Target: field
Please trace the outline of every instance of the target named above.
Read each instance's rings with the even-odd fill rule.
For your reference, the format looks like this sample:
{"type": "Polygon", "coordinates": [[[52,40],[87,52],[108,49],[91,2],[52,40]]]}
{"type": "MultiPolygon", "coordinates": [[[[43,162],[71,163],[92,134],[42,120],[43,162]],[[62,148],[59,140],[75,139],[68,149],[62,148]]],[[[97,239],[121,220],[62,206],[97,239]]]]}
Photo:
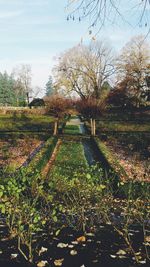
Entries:
{"type": "Polygon", "coordinates": [[[8,131],[13,132],[21,131],[22,132],[27,131],[32,132],[32,131],[36,132],[41,131],[51,131],[51,124],[53,121],[53,120],[50,116],[42,115],[27,114],[21,113],[23,114],[18,114],[15,112],[11,113],[13,114],[5,115],[0,115],[0,133],[8,131]]]}
{"type": "MultiPolygon", "coordinates": [[[[117,121],[113,113],[114,122],[105,118],[105,122],[97,121],[97,136],[92,138],[88,134],[78,118],[72,118],[66,125],[63,131],[54,138],[52,134],[54,118],[42,115],[28,115],[24,116],[15,114],[15,118],[11,115],[4,115],[0,117],[1,140],[0,165],[1,170],[0,187],[0,207],[1,211],[0,218],[0,266],[31,267],[57,266],[92,267],[115,267],[149,266],[150,250],[150,226],[149,222],[150,210],[149,195],[150,191],[149,174],[149,145],[150,137],[148,120],[140,122],[117,121]]],[[[86,123],[87,131],[90,124],[86,123]]]]}

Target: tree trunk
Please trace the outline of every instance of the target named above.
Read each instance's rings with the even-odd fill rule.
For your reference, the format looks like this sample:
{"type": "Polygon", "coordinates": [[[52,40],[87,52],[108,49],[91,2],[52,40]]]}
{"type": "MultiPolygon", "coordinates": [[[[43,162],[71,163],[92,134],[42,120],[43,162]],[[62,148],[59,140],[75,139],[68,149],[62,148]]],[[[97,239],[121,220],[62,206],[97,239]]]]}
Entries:
{"type": "Polygon", "coordinates": [[[96,123],[94,118],[93,120],[93,136],[97,135],[96,134],[96,123]]]}
{"type": "Polygon", "coordinates": [[[58,118],[54,123],[54,133],[53,134],[54,136],[57,135],[58,129],[58,118]]]}
{"type": "Polygon", "coordinates": [[[29,96],[29,92],[26,93],[27,99],[27,105],[29,108],[29,101],[30,103],[29,96]]]}

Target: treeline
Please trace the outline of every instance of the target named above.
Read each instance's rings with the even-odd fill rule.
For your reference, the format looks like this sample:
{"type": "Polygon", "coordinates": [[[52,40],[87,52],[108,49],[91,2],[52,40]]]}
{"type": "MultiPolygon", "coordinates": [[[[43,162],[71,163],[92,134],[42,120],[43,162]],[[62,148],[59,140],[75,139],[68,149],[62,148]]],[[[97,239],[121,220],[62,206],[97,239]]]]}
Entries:
{"type": "Polygon", "coordinates": [[[55,79],[55,87],[61,92],[75,96],[76,95],[80,96],[81,99],[87,99],[91,98],[103,100],[106,100],[108,105],[122,107],[134,107],[138,108],[147,105],[150,100],[150,46],[143,36],[136,36],[129,41],[121,51],[119,55],[115,54],[111,46],[103,40],[99,41],[94,40],[88,45],[81,44],[66,51],[59,57],[57,66],[55,67],[53,71],[55,79]]]}
{"type": "Polygon", "coordinates": [[[0,106],[25,106],[29,104],[29,100],[31,92],[32,92],[31,85],[31,69],[29,65],[22,65],[17,67],[13,70],[11,74],[8,74],[6,71],[3,73],[0,72],[0,106]]]}
{"type": "Polygon", "coordinates": [[[26,94],[21,85],[21,84],[17,83],[19,82],[15,80],[12,75],[10,75],[5,71],[4,73],[0,73],[0,105],[3,106],[25,106],[26,102],[26,94]]]}

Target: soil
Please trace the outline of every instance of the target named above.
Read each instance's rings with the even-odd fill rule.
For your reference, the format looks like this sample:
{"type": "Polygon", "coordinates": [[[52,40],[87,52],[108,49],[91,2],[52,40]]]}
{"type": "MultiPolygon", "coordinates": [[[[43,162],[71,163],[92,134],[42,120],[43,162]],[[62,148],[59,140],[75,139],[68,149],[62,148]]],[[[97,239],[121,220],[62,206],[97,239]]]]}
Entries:
{"type": "Polygon", "coordinates": [[[141,246],[143,242],[143,237],[142,232],[140,227],[135,226],[130,229],[131,239],[135,250],[140,252],[142,256],[142,263],[137,265],[134,260],[133,255],[130,254],[128,249],[123,240],[113,229],[111,225],[100,225],[98,233],[94,233],[91,231],[85,235],[79,231],[74,231],[69,228],[65,228],[60,232],[59,236],[51,234],[46,233],[42,233],[38,236],[35,236],[36,244],[37,254],[34,258],[35,264],[30,264],[25,261],[22,256],[18,253],[17,248],[17,241],[14,239],[10,240],[6,238],[8,234],[7,228],[1,225],[0,228],[1,237],[0,246],[0,267],[32,267],[37,266],[38,263],[42,261],[48,261],[46,266],[79,267],[129,267],[142,266],[146,267],[150,266],[150,262],[145,263],[143,256],[145,252],[141,250],[141,246]],[[40,252],[42,247],[47,250],[44,252],[40,252]],[[13,259],[16,253],[17,257],[13,259]],[[61,265],[55,265],[59,263],[61,262],[61,265]]]}
{"type": "Polygon", "coordinates": [[[3,168],[7,166],[13,166],[17,168],[19,168],[27,159],[30,154],[32,154],[35,149],[36,148],[42,143],[40,140],[36,139],[28,138],[24,138],[26,139],[19,139],[15,140],[11,139],[7,141],[1,140],[0,141],[0,148],[1,146],[0,155],[0,168],[3,168]]]}
{"type": "Polygon", "coordinates": [[[147,152],[147,157],[143,157],[142,159],[140,153],[132,151],[132,144],[129,145],[129,148],[127,145],[126,147],[119,142],[115,139],[115,140],[108,139],[105,143],[109,148],[111,152],[116,158],[124,169],[130,179],[133,179],[139,181],[145,181],[150,182],[150,147],[148,148],[147,146],[147,151],[149,148],[149,156],[147,152]]]}

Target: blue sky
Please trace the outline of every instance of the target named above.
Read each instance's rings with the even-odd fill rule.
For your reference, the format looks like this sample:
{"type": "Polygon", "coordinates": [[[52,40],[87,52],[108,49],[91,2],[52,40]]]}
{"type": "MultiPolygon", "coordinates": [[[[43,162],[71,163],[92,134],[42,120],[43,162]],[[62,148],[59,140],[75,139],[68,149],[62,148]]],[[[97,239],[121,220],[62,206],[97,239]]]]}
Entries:
{"type": "MultiPolygon", "coordinates": [[[[86,44],[91,38],[88,33],[88,29],[89,21],[87,20],[80,22],[67,21],[67,15],[69,11],[65,8],[67,4],[67,0],[0,0],[0,72],[6,70],[9,72],[17,65],[22,64],[20,63],[30,64],[32,68],[33,78],[33,85],[44,87],[52,68],[55,64],[55,58],[62,52],[79,43],[82,37],[86,44]]],[[[146,35],[148,28],[138,26],[136,20],[137,16],[140,12],[140,8],[131,10],[130,5],[131,1],[127,0],[128,1],[122,1],[122,8],[125,12],[127,19],[131,21],[132,26],[117,17],[114,26],[112,23],[108,24],[102,29],[96,39],[107,39],[113,46],[116,51],[119,51],[124,44],[130,40],[131,36],[137,35],[142,33],[146,35]]],[[[148,8],[146,12],[147,19],[150,12],[148,8]]],[[[136,7],[137,0],[133,0],[136,7]]],[[[150,36],[147,37],[148,41],[150,41],[150,36]]]]}

